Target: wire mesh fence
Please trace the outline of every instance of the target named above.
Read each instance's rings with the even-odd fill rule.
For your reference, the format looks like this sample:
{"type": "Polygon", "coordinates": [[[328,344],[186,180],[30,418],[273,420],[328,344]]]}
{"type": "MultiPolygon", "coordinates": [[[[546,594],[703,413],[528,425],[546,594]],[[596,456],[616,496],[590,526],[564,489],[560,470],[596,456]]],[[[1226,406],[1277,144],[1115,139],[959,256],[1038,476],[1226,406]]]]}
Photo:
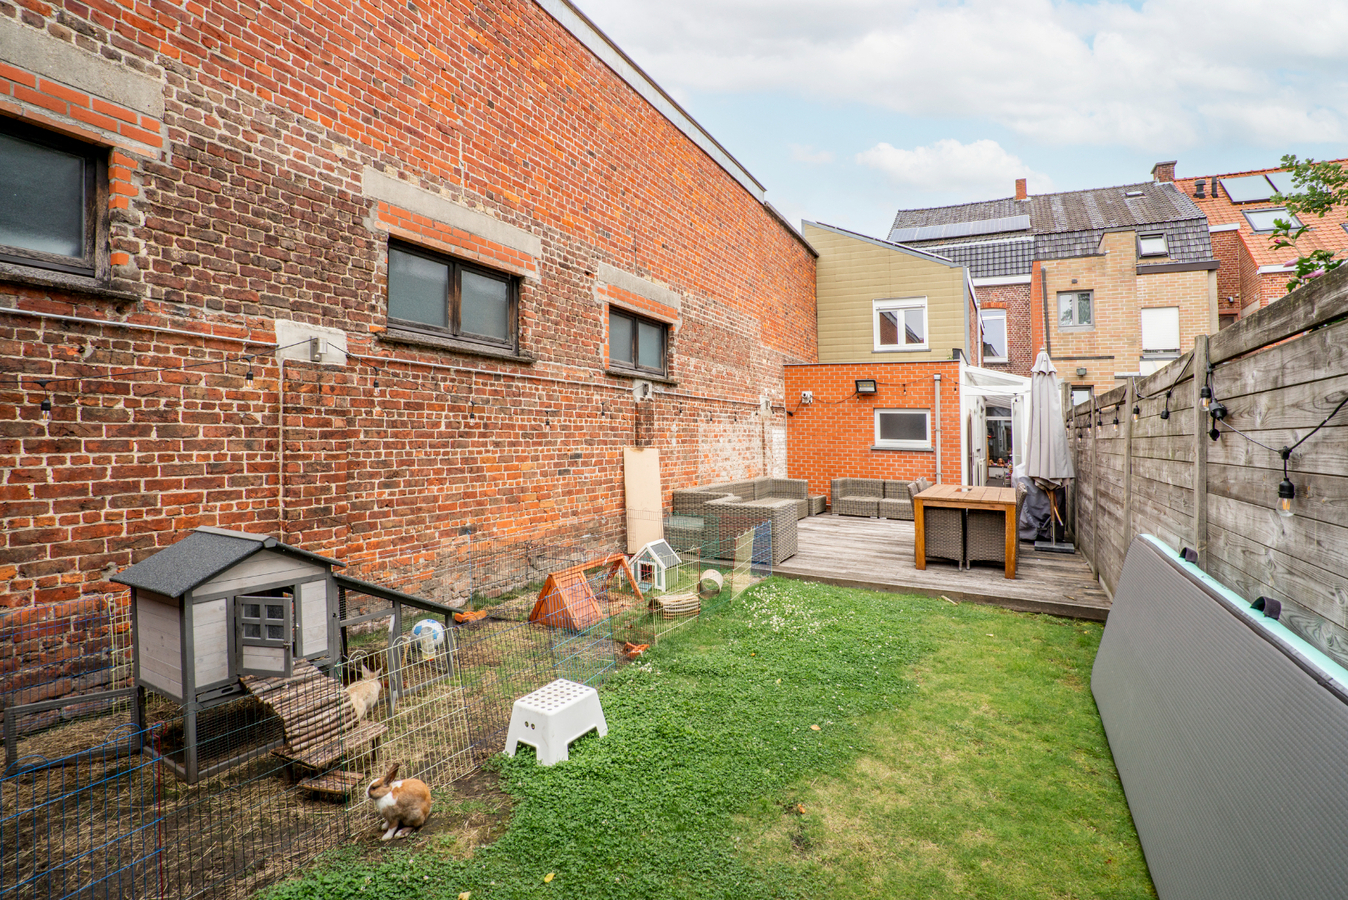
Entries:
{"type": "Polygon", "coordinates": [[[125,602],[103,596],[39,621],[0,619],[4,634],[16,636],[4,658],[8,763],[0,784],[0,898],[241,898],[302,868],[324,850],[371,834],[379,821],[365,787],[392,764],[439,791],[503,749],[514,700],[560,677],[597,687],[625,660],[726,604],[772,567],[771,528],[765,522],[737,536],[728,558],[707,559],[687,550],[664,560],[658,586],[649,567],[638,576],[613,530],[601,526],[564,542],[497,544],[457,542],[439,557],[471,572],[384,573],[404,589],[418,586],[462,610],[452,618],[372,612],[344,638],[343,661],[326,672],[298,658],[288,677],[242,677],[247,693],[223,697],[189,718],[178,703],[152,693],[144,698],[144,721],[133,725],[128,687],[131,663],[125,602]],[[194,784],[181,779],[188,745],[195,747],[200,777],[194,784]]]}

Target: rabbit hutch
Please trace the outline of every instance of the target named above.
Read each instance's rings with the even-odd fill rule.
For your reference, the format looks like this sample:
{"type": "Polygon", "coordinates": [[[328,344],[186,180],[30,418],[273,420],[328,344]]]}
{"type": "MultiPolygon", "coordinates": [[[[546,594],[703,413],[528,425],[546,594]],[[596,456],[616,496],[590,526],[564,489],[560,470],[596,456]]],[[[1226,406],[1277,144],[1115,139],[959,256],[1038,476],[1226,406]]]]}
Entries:
{"type": "Polygon", "coordinates": [[[385,726],[361,719],[361,711],[353,711],[339,675],[343,660],[345,591],[353,590],[391,602],[388,612],[399,628],[403,604],[442,616],[448,626],[452,608],[336,574],[343,563],[260,535],[203,526],[111,579],[130,588],[135,724],[145,727],[147,691],[181,706],[181,738],[170,751],[147,747],[184,782],[192,783],[231,767],[258,749],[252,746],[235,755],[222,736],[230,727],[224,708],[251,695],[271,710],[277,720],[269,748],[304,768],[321,772],[337,761],[346,751],[379,738],[385,726]]]}

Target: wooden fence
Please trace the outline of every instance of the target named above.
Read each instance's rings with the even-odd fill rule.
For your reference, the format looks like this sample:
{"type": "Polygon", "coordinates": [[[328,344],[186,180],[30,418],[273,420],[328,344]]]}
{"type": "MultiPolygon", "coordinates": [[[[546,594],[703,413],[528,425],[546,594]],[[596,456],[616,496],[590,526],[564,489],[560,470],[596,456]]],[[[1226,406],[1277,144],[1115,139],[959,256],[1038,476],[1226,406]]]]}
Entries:
{"type": "Polygon", "coordinates": [[[1133,536],[1150,532],[1177,549],[1194,548],[1203,570],[1252,601],[1263,595],[1283,602],[1282,621],[1340,662],[1348,665],[1348,266],[1343,266],[1214,335],[1197,337],[1194,349],[1160,371],[1117,388],[1071,410],[1067,427],[1078,475],[1071,505],[1076,542],[1111,594],[1133,536]],[[1287,461],[1287,477],[1295,485],[1294,515],[1286,519],[1275,512],[1284,471],[1281,448],[1294,447],[1287,461]],[[1206,386],[1226,414],[1219,422],[1204,410],[1201,395],[1206,386]]]}

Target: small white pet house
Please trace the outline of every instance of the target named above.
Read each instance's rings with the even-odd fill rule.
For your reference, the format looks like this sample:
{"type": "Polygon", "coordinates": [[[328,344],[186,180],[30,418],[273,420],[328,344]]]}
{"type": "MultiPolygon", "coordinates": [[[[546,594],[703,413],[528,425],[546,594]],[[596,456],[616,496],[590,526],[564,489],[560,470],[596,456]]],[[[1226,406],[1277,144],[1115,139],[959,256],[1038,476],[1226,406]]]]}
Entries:
{"type": "Polygon", "coordinates": [[[683,561],[665,539],[658,539],[643,546],[634,556],[632,562],[632,569],[640,588],[646,590],[652,587],[660,591],[668,591],[668,573],[683,561]]]}

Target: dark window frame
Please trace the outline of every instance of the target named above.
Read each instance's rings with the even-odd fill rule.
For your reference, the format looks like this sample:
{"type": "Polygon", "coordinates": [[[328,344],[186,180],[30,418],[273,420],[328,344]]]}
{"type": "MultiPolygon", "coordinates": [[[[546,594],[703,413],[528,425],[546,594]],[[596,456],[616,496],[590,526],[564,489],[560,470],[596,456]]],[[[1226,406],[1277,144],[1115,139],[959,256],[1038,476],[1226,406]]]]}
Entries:
{"type": "Polygon", "coordinates": [[[1057,292],[1058,314],[1057,320],[1059,329],[1090,329],[1094,327],[1094,294],[1093,290],[1073,290],[1057,292]],[[1072,309],[1073,313],[1073,321],[1069,323],[1062,323],[1062,298],[1066,295],[1074,295],[1078,299],[1073,301],[1072,309]],[[1086,322],[1077,321],[1079,311],[1079,297],[1082,293],[1089,295],[1090,321],[1086,322]]]}
{"type": "Polygon", "coordinates": [[[609,319],[607,324],[608,334],[608,369],[639,375],[651,375],[662,378],[668,378],[670,355],[670,323],[638,314],[624,308],[611,305],[608,308],[609,319]],[[662,339],[661,368],[643,367],[639,362],[639,338],[640,330],[637,326],[640,322],[660,328],[662,339]],[[615,358],[612,351],[612,319],[615,315],[631,320],[633,324],[632,330],[631,363],[615,358]]]}
{"type": "Polygon", "coordinates": [[[398,318],[389,313],[389,286],[386,282],[386,313],[388,324],[401,330],[415,332],[493,348],[502,348],[518,353],[519,339],[519,320],[520,278],[516,275],[462,259],[403,240],[391,238],[388,245],[390,255],[395,251],[415,256],[446,266],[450,269],[450,294],[446,296],[448,326],[441,327],[425,322],[398,318]],[[506,284],[508,305],[507,316],[508,338],[503,341],[480,335],[462,332],[462,275],[465,270],[506,284]]]}
{"type": "Polygon", "coordinates": [[[108,174],[109,148],[0,115],[0,133],[59,152],[80,156],[85,159],[83,193],[83,253],[79,256],[67,256],[8,245],[0,245],[0,262],[102,279],[108,276],[108,174]]]}
{"type": "Polygon", "coordinates": [[[1256,227],[1255,222],[1250,215],[1260,215],[1270,213],[1275,213],[1274,219],[1280,218],[1289,221],[1293,230],[1300,227],[1302,223],[1295,215],[1290,213],[1286,207],[1270,207],[1272,208],[1243,210],[1241,211],[1252,231],[1257,234],[1270,234],[1276,229],[1271,221],[1269,227],[1265,228],[1256,227]]]}

